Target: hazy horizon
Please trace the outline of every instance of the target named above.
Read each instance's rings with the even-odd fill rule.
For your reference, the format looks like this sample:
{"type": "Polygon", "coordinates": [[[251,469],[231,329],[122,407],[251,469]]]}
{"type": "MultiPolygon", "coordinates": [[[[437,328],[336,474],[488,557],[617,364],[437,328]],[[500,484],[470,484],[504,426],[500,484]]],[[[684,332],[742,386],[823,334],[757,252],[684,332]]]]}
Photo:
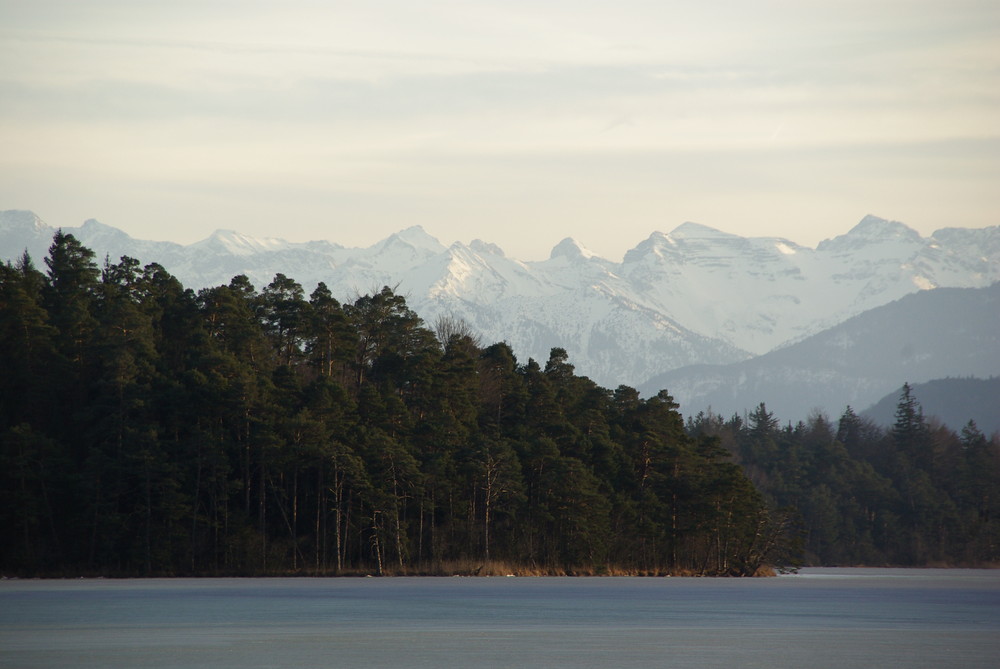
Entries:
{"type": "Polygon", "coordinates": [[[31,209],[51,225],[70,227],[92,217],[138,238],[192,243],[220,228],[296,241],[331,238],[347,246],[365,246],[416,223],[441,240],[486,239],[520,260],[542,259],[566,236],[605,258],[619,258],[635,241],[690,221],[746,237],[783,237],[807,247],[847,231],[867,213],[904,222],[925,236],[939,228],[996,226],[1000,207],[1000,6],[984,0],[964,0],[947,5],[921,0],[733,4],[631,0],[611,6],[596,2],[365,3],[188,1],[161,3],[0,0],[0,209],[31,209]]]}
{"type": "MultiPolygon", "coordinates": [[[[236,228],[214,228],[189,241],[181,241],[172,237],[169,230],[162,230],[152,236],[138,236],[125,227],[115,226],[91,217],[72,224],[56,224],[32,209],[6,211],[23,211],[33,214],[52,229],[78,229],[93,219],[101,224],[123,232],[136,241],[175,243],[186,247],[207,240],[218,233],[230,232],[260,240],[273,239],[293,243],[325,241],[340,245],[346,248],[364,249],[377,245],[390,237],[404,232],[411,228],[418,228],[447,248],[456,243],[468,246],[474,241],[479,241],[499,247],[507,257],[520,261],[533,262],[548,259],[552,251],[569,238],[585,251],[609,261],[622,262],[624,253],[634,249],[644,241],[657,234],[670,235],[683,226],[694,224],[726,234],[739,236],[748,239],[772,239],[791,242],[802,248],[816,250],[818,244],[848,233],[866,218],[872,216],[895,223],[900,223],[914,229],[905,222],[867,214],[839,231],[815,244],[805,244],[794,238],[750,235],[746,236],[713,226],[708,226],[692,221],[684,221],[672,227],[653,230],[630,241],[622,240],[626,245],[626,251],[616,256],[608,256],[596,251],[579,238],[574,236],[552,239],[547,251],[537,257],[525,258],[517,256],[490,238],[472,237],[453,239],[442,237],[423,224],[415,224],[369,239],[362,238],[361,243],[347,244],[334,236],[299,238],[286,237],[280,233],[255,235],[236,228]]],[[[927,234],[919,233],[926,239],[933,231],[927,234]]],[[[967,227],[963,226],[946,226],[951,227],[967,227]]]]}

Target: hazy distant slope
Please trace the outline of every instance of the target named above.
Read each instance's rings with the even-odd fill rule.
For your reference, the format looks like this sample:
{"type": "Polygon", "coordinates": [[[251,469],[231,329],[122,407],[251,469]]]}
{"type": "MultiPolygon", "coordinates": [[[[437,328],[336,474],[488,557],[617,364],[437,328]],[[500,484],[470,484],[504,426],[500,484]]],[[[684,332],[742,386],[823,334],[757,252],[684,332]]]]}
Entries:
{"type": "Polygon", "coordinates": [[[816,407],[835,417],[849,404],[857,409],[869,406],[907,381],[917,383],[948,376],[987,376],[1000,374],[1000,283],[981,289],[944,288],[916,293],[864,313],[801,342],[743,362],[721,366],[694,366],[662,374],[640,387],[647,394],[666,387],[680,403],[687,414],[708,408],[725,415],[746,410],[763,401],[782,420],[803,419],[816,407]]]}
{"type": "MultiPolygon", "coordinates": [[[[935,418],[953,430],[960,431],[970,420],[974,420],[981,432],[987,435],[1000,431],[1000,377],[985,378],[948,378],[931,380],[925,383],[911,384],[911,392],[920,404],[926,418],[935,418]]],[[[893,425],[902,387],[901,386],[861,413],[879,424],[888,427],[893,425]]]]}

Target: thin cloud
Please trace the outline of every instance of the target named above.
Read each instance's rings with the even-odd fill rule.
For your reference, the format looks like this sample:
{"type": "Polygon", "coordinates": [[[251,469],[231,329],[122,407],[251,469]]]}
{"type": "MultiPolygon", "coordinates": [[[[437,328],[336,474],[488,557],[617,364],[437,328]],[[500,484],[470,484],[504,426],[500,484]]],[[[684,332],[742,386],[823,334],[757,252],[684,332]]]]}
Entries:
{"type": "Polygon", "coordinates": [[[550,244],[538,230],[559,226],[596,249],[691,219],[742,233],[800,224],[808,208],[819,237],[835,235],[868,211],[920,225],[935,225],[922,213],[957,208],[971,225],[993,224],[1000,201],[980,175],[996,175],[1000,157],[973,147],[996,145],[1000,87],[1000,9],[988,2],[766,2],[746,4],[569,1],[453,3],[196,2],[138,3],[103,0],[87,3],[42,1],[1,5],[0,54],[0,206],[39,209],[48,220],[68,224],[106,211],[137,237],[168,220],[174,229],[210,226],[263,232],[285,211],[294,212],[299,239],[330,236],[318,221],[349,218],[388,232],[416,221],[444,236],[473,224],[476,235],[513,250],[538,238],[545,256],[550,244]]]}

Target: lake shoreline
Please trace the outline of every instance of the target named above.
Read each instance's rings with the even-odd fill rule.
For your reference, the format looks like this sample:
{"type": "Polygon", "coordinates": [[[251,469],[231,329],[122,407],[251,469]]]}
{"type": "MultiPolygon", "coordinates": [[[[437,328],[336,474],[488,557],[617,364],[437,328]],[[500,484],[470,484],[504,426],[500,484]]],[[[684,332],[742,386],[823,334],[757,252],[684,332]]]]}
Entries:
{"type": "Polygon", "coordinates": [[[764,566],[751,575],[680,570],[673,571],[618,568],[544,568],[513,565],[504,562],[484,563],[466,563],[448,562],[429,566],[411,566],[384,570],[381,574],[366,569],[275,571],[223,571],[213,572],[136,574],[81,572],[55,572],[24,574],[1,574],[0,580],[147,579],[200,579],[223,578],[243,579],[258,578],[319,578],[342,579],[369,578],[503,578],[508,577],[531,578],[681,578],[770,578],[807,569],[832,569],[857,570],[872,569],[923,570],[1000,570],[999,563],[974,564],[882,565],[803,565],[795,567],[780,567],[764,566]]]}

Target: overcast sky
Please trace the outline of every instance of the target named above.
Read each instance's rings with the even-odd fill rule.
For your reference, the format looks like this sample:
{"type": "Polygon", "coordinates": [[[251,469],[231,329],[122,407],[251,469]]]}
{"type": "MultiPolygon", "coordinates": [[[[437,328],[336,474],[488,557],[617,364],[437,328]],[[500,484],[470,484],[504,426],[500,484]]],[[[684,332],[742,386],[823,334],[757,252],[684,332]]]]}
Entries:
{"type": "Polygon", "coordinates": [[[31,209],[53,226],[72,226],[92,217],[141,238],[193,243],[219,227],[294,240],[325,239],[363,247],[416,223],[445,243],[483,238],[522,260],[542,259],[565,236],[614,261],[650,233],[693,221],[745,236],[781,236],[809,246],[846,231],[868,213],[905,222],[926,235],[941,227],[1000,225],[1000,3],[995,0],[804,0],[739,2],[638,0],[354,1],[155,0],[0,0],[0,209],[31,209]]]}

